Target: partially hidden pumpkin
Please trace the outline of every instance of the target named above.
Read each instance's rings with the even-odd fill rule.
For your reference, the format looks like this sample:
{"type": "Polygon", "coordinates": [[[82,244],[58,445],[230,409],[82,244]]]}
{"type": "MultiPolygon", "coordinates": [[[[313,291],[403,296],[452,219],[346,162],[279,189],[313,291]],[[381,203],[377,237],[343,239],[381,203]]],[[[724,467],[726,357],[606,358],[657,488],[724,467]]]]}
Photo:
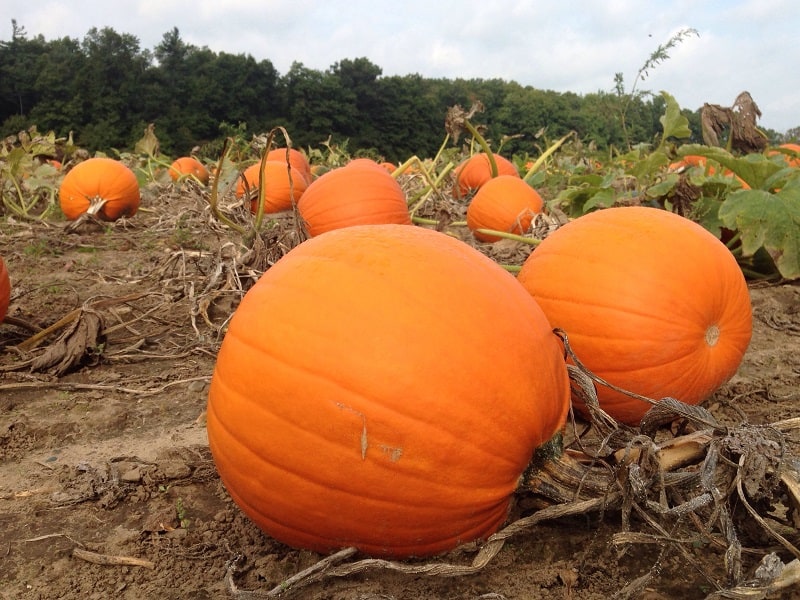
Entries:
{"type": "Polygon", "coordinates": [[[476,239],[485,242],[494,242],[500,240],[499,236],[483,233],[481,229],[493,230],[517,234],[521,234],[527,231],[535,215],[542,212],[544,203],[539,193],[521,178],[510,175],[500,175],[483,184],[468,205],[466,216],[467,224],[476,239]]]}
{"type": "Polygon", "coordinates": [[[248,193],[251,212],[255,213],[258,206],[258,199],[259,187],[263,180],[265,189],[264,211],[268,214],[290,210],[306,191],[308,182],[303,173],[293,167],[287,167],[287,163],[280,160],[269,160],[264,163],[263,179],[261,171],[262,166],[261,161],[250,166],[244,171],[239,179],[236,190],[236,196],[241,197],[248,193]]]}
{"type": "Polygon", "coordinates": [[[11,293],[10,278],[7,269],[2,257],[0,257],[0,324],[5,319],[10,301],[10,291],[11,293]]]}
{"type": "Polygon", "coordinates": [[[192,176],[196,177],[199,182],[205,185],[209,180],[209,172],[205,165],[196,158],[192,156],[185,156],[177,159],[172,163],[169,169],[169,175],[173,181],[178,181],[181,177],[192,176]]]}
{"type": "MultiPolygon", "coordinates": [[[[310,164],[305,154],[294,148],[288,148],[288,161],[289,165],[300,172],[305,179],[307,184],[311,182],[313,178],[310,164]]],[[[285,165],[287,161],[287,148],[283,147],[281,148],[275,148],[269,151],[267,155],[267,161],[283,161],[285,165]]]]}
{"type": "MultiPolygon", "coordinates": [[[[455,169],[455,183],[453,189],[453,194],[456,199],[467,199],[478,190],[481,186],[492,178],[491,165],[489,159],[485,153],[476,153],[461,162],[455,169]]],[[[497,175],[508,175],[521,178],[518,170],[512,162],[499,154],[493,154],[497,170],[497,175]]]]}
{"type": "MultiPolygon", "coordinates": [[[[580,363],[614,386],[656,400],[670,396],[689,404],[700,404],[736,372],[750,341],[752,328],[750,299],[746,281],[733,255],[715,236],[693,221],[662,209],[645,207],[617,207],[600,210],[578,217],[547,236],[525,260],[517,279],[537,301],[555,328],[563,329],[580,363]]],[[[600,406],[618,421],[635,425],[652,405],[599,384],[597,392],[600,406]]],[[[587,414],[578,402],[575,407],[587,414]]]]}
{"type": "Polygon", "coordinates": [[[219,352],[210,386],[207,415],[209,445],[219,474],[230,495],[247,516],[265,532],[288,545],[324,553],[350,546],[375,557],[431,556],[492,534],[505,522],[510,500],[534,450],[563,427],[569,403],[569,379],[559,343],[538,304],[503,268],[467,244],[434,230],[393,224],[352,226],[310,238],[279,259],[247,293],[233,316],[219,352]]]}
{"type": "Polygon", "coordinates": [[[135,215],[140,204],[140,189],[136,176],[131,169],[118,160],[104,157],[92,157],[75,165],[64,177],[59,189],[59,201],[61,209],[67,219],[75,220],[85,213],[92,214],[103,220],[114,221],[124,216],[129,217],[135,215]]]}
{"type": "Polygon", "coordinates": [[[373,224],[401,224],[408,225],[412,223],[405,194],[401,186],[381,165],[370,159],[360,158],[327,172],[312,182],[298,202],[298,210],[310,237],[332,230],[356,225],[373,224]]]}

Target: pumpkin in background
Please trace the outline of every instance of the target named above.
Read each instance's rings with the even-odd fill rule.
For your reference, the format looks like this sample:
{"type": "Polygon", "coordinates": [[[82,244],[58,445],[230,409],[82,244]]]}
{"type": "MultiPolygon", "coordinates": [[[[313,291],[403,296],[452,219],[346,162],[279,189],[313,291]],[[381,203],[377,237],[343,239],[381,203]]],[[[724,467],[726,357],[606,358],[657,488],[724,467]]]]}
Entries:
{"type": "MultiPolygon", "coordinates": [[[[304,153],[290,147],[288,159],[289,165],[300,172],[306,180],[306,184],[310,183],[313,178],[310,164],[304,153]]],[[[267,161],[282,161],[286,166],[287,158],[287,147],[271,149],[267,155],[267,161]]]]}
{"type": "MultiPolygon", "coordinates": [[[[264,208],[264,213],[272,213],[290,210],[306,191],[308,183],[304,175],[299,171],[292,167],[287,168],[287,163],[280,160],[273,160],[264,162],[265,199],[264,208]]],[[[239,179],[236,190],[236,196],[241,198],[247,190],[250,200],[250,211],[256,213],[258,205],[258,192],[261,179],[261,161],[247,168],[239,179]]]]}
{"type": "Polygon", "coordinates": [[[67,219],[74,220],[87,213],[107,221],[114,221],[124,216],[131,217],[137,212],[140,202],[140,189],[135,175],[131,169],[118,160],[102,157],[93,157],[79,163],[66,173],[62,181],[59,191],[59,200],[61,209],[67,219]]]}
{"type": "Polygon", "coordinates": [[[191,156],[177,158],[171,165],[169,169],[169,175],[173,181],[177,181],[182,177],[192,175],[198,179],[204,185],[208,183],[209,179],[209,170],[199,160],[191,156]]]}
{"type": "MultiPolygon", "coordinates": [[[[453,191],[455,199],[464,199],[475,193],[481,186],[492,178],[491,167],[488,157],[485,153],[477,153],[462,161],[455,169],[455,183],[453,191]]],[[[508,175],[521,178],[516,166],[509,160],[498,154],[493,155],[497,168],[497,175],[508,175]]]]}
{"type": "Polygon", "coordinates": [[[298,211],[305,224],[308,234],[312,237],[331,230],[357,225],[370,224],[401,224],[408,225],[412,223],[405,194],[399,184],[382,166],[370,159],[360,158],[351,161],[345,165],[331,170],[312,182],[298,202],[298,211]]]}
{"type": "Polygon", "coordinates": [[[277,261],[246,294],[232,318],[218,355],[208,395],[208,442],[223,484],[244,513],[266,533],[291,546],[325,553],[351,545],[372,556],[395,557],[430,556],[494,533],[506,520],[510,499],[535,449],[562,428],[569,405],[569,380],[560,344],[539,306],[507,271],[469,245],[435,230],[401,225],[364,225],[340,229],[306,240],[277,261]]]}
{"type": "MultiPolygon", "coordinates": [[[[564,330],[578,359],[590,370],[616,387],[656,400],[670,396],[689,404],[700,404],[735,373],[751,340],[751,307],[747,284],[733,255],[716,237],[695,222],[662,209],[643,207],[606,208],[578,217],[547,236],[527,258],[518,275],[518,281],[534,296],[554,327],[564,330]]],[[[598,384],[598,397],[601,407],[618,421],[636,425],[651,405],[598,384]]]]}
{"type": "Polygon", "coordinates": [[[779,146],[779,147],[786,150],[789,150],[795,153],[795,156],[784,154],[785,159],[788,165],[794,167],[800,168],[800,144],[792,143],[786,143],[779,146]]]}
{"type": "Polygon", "coordinates": [[[5,319],[10,301],[10,294],[11,288],[9,275],[5,264],[1,256],[0,259],[0,324],[5,319]]]}
{"type": "Polygon", "coordinates": [[[538,192],[521,178],[510,175],[500,175],[483,184],[468,205],[466,216],[468,226],[477,240],[485,242],[492,242],[500,240],[498,236],[482,233],[477,229],[487,229],[517,234],[523,234],[528,230],[534,215],[542,212],[544,202],[538,192]]]}

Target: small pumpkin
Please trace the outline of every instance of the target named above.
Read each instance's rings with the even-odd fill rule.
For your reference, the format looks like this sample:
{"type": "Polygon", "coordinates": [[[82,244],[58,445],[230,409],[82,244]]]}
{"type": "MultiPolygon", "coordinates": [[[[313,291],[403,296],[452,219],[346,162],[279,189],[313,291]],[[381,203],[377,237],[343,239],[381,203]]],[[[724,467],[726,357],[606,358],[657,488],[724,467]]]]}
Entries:
{"type": "Polygon", "coordinates": [[[322,552],[353,546],[368,555],[399,558],[434,555],[492,534],[505,522],[510,500],[535,448],[549,439],[563,426],[569,403],[569,379],[559,344],[536,301],[501,266],[465,243],[435,230],[391,224],[355,226],[328,232],[296,246],[273,265],[246,294],[232,318],[217,358],[209,391],[207,417],[209,446],[224,486],[244,513],[266,533],[293,547],[322,552]]]}
{"type": "MultiPolygon", "coordinates": [[[[462,161],[455,169],[455,184],[453,188],[454,198],[459,199],[465,199],[476,192],[481,186],[492,178],[491,165],[486,153],[477,153],[462,161]]],[[[521,178],[518,170],[512,162],[499,154],[493,154],[497,169],[497,175],[508,175],[521,178]]]]}
{"type": "MultiPolygon", "coordinates": [[[[669,396],[690,404],[700,404],[736,372],[750,341],[752,329],[751,308],[746,281],[733,255],[716,237],[695,222],[665,210],[640,206],[602,209],[576,218],[547,236],[526,259],[517,278],[538,302],[554,327],[564,330],[577,357],[588,369],[615,386],[657,400],[669,396]]],[[[599,405],[620,422],[636,425],[651,404],[598,385],[599,405]]]]}
{"type": "Polygon", "coordinates": [[[527,231],[534,216],[542,211],[544,203],[539,193],[521,178],[510,175],[500,175],[483,184],[468,205],[466,216],[468,226],[477,240],[485,242],[494,242],[502,239],[497,236],[484,233],[478,230],[485,229],[521,234],[527,231]]]}
{"type": "Polygon", "coordinates": [[[87,213],[107,221],[114,221],[124,216],[129,217],[135,215],[140,204],[140,191],[138,182],[132,170],[120,161],[104,157],[92,157],[77,164],[65,174],[59,189],[59,200],[61,209],[67,219],[74,220],[87,213]]]}
{"type": "MultiPolygon", "coordinates": [[[[291,147],[288,151],[288,161],[291,166],[302,174],[305,179],[307,184],[311,182],[313,178],[310,164],[305,154],[291,147]]],[[[269,151],[267,155],[267,161],[283,161],[285,166],[287,159],[287,148],[283,147],[281,148],[275,148],[269,151]]]]}
{"type": "Polygon", "coordinates": [[[0,259],[0,324],[5,319],[10,301],[10,295],[11,291],[10,278],[5,264],[1,256],[0,259]]]}
{"type": "Polygon", "coordinates": [[[339,228],[367,224],[399,224],[410,225],[412,221],[408,210],[406,197],[400,185],[386,170],[373,160],[360,158],[327,172],[311,183],[296,205],[310,237],[339,228]]]}
{"type": "Polygon", "coordinates": [[[169,175],[173,181],[177,181],[182,177],[189,176],[193,176],[204,185],[208,183],[209,179],[209,172],[205,165],[196,158],[191,156],[185,156],[177,159],[172,163],[169,169],[169,175]]]}
{"type": "MultiPolygon", "coordinates": [[[[303,173],[292,167],[287,167],[287,163],[279,160],[267,161],[264,164],[263,180],[265,184],[265,197],[264,212],[273,213],[289,210],[300,199],[307,189],[308,183],[303,173]]],[[[239,179],[236,190],[236,197],[242,197],[247,190],[250,200],[250,211],[256,213],[258,205],[258,192],[261,180],[261,161],[247,168],[239,179]]]]}

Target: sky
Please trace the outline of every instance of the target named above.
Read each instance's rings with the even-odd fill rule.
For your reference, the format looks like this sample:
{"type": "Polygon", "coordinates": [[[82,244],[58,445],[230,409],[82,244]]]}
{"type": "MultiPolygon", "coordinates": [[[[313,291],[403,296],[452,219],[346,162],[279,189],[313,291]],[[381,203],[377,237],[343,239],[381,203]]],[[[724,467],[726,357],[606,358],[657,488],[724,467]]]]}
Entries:
{"type": "Polygon", "coordinates": [[[731,106],[739,93],[748,90],[763,114],[757,125],[782,133],[800,125],[800,53],[796,44],[800,26],[800,3],[796,0],[654,0],[515,0],[405,0],[398,2],[355,0],[194,0],[60,1],[2,0],[5,25],[0,25],[0,42],[11,39],[11,18],[32,37],[41,35],[47,40],[68,37],[81,40],[92,27],[106,27],[138,37],[141,49],[154,49],[175,26],[186,44],[232,54],[249,54],[257,60],[269,60],[282,76],[297,62],[310,69],[324,71],[343,59],[367,58],[381,69],[384,76],[415,74],[430,78],[501,79],[540,89],[582,94],[613,90],[615,73],[622,73],[626,90],[670,93],[683,109],[698,110],[704,103],[731,106]],[[645,79],[637,81],[637,73],[659,46],[686,28],[697,30],[669,51],[669,58],[648,71],[645,79]]]}

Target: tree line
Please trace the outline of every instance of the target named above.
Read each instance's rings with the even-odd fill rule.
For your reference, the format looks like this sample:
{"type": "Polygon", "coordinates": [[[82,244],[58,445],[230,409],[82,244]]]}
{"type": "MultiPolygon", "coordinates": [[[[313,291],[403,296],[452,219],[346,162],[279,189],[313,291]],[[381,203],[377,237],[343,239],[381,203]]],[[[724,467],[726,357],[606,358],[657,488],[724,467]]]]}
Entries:
{"type": "MultiPolygon", "coordinates": [[[[448,108],[455,105],[468,107],[478,100],[486,107],[477,117],[495,148],[503,140],[504,153],[539,153],[548,143],[574,130],[580,140],[605,150],[653,140],[658,135],[665,102],[660,96],[643,93],[627,97],[619,79],[615,89],[582,95],[543,90],[500,79],[435,79],[414,74],[382,77],[382,69],[365,58],[342,59],[323,72],[311,69],[296,61],[283,76],[268,59],[257,61],[251,55],[217,52],[183,42],[177,27],[166,33],[154,49],[142,49],[137,37],[107,28],[91,28],[82,40],[66,37],[50,40],[30,36],[13,19],[11,41],[0,41],[0,120],[4,137],[36,125],[39,131],[53,131],[64,138],[72,130],[75,143],[91,151],[131,150],[149,123],[154,123],[162,152],[174,156],[186,154],[197,146],[204,147],[233,134],[262,134],[279,125],[286,128],[295,147],[318,147],[327,140],[370,152],[395,162],[413,155],[434,156],[445,137],[444,120],[448,108]]],[[[701,142],[699,110],[684,109],[691,128],[701,142]]],[[[781,133],[766,131],[775,143],[782,140],[781,133]]]]}

